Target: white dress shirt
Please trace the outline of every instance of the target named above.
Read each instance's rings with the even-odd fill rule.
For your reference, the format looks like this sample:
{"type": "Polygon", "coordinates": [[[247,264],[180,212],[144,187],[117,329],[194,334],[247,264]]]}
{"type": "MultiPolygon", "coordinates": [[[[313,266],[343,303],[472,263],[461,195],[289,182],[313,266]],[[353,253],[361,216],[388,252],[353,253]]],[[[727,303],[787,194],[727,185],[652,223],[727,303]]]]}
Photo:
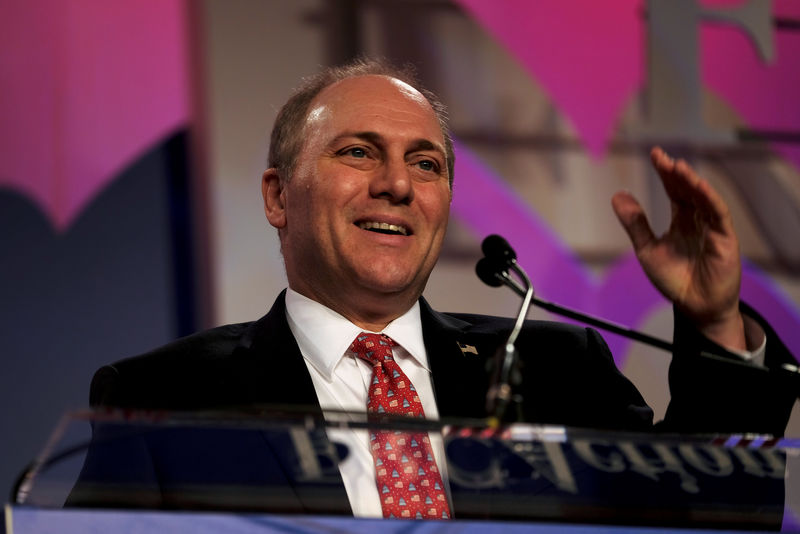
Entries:
{"type": "MultiPolygon", "coordinates": [[[[363,330],[336,312],[288,288],[286,295],[286,310],[288,322],[309,371],[322,410],[343,410],[362,413],[366,411],[369,385],[372,378],[372,367],[348,350],[350,345],[363,330]]],[[[330,440],[346,444],[350,453],[339,467],[353,513],[357,517],[383,517],[380,499],[376,484],[374,462],[369,446],[369,438],[366,430],[331,428],[327,432],[330,440]]],[[[393,321],[381,332],[392,338],[398,345],[393,348],[394,359],[413,384],[419,396],[427,419],[438,420],[438,414],[422,332],[419,304],[415,304],[409,311],[393,321]]],[[[431,443],[437,465],[447,488],[447,474],[443,441],[439,433],[430,433],[431,443]]]]}
{"type": "Polygon", "coordinates": [[[743,351],[737,350],[730,351],[738,355],[749,363],[763,367],[765,363],[766,349],[767,340],[766,335],[760,325],[752,318],[743,314],[743,322],[745,333],[745,339],[748,350],[743,351]]]}

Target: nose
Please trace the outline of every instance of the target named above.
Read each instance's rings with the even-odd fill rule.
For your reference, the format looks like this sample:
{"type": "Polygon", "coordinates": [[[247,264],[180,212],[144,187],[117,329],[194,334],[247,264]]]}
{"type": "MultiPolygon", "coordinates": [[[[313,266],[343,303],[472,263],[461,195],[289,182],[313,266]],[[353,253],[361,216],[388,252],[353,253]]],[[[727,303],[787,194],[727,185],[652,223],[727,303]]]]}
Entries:
{"type": "Polygon", "coordinates": [[[387,158],[381,166],[376,171],[370,183],[370,195],[375,198],[384,198],[393,203],[402,204],[408,204],[414,199],[414,188],[410,170],[404,158],[387,158]]]}

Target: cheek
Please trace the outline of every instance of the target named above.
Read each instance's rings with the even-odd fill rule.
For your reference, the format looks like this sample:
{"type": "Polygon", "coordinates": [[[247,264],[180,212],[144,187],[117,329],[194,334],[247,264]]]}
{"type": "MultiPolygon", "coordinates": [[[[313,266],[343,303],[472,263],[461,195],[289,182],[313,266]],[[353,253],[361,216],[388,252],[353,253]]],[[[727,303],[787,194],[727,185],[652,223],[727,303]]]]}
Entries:
{"type": "Polygon", "coordinates": [[[425,195],[421,201],[423,211],[429,223],[438,227],[446,227],[449,218],[450,202],[451,198],[449,188],[439,187],[428,195],[425,195]]]}
{"type": "Polygon", "coordinates": [[[347,181],[327,176],[327,179],[320,179],[310,180],[298,185],[289,214],[290,214],[290,225],[294,225],[297,232],[304,234],[307,238],[317,242],[318,247],[326,248],[343,246],[344,240],[350,235],[347,228],[352,220],[350,202],[352,195],[351,190],[347,186],[347,181]]]}

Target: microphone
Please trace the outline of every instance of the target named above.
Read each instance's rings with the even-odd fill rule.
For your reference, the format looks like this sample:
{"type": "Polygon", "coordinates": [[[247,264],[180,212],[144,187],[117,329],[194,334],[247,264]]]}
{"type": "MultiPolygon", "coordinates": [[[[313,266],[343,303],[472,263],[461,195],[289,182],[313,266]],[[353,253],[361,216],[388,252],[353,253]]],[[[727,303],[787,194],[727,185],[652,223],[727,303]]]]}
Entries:
{"type": "Polygon", "coordinates": [[[483,241],[481,247],[483,254],[488,258],[499,260],[505,260],[507,263],[516,262],[516,254],[507,241],[502,237],[496,234],[493,234],[486,237],[483,241]]]}
{"type": "Polygon", "coordinates": [[[499,265],[494,261],[487,257],[480,259],[476,265],[476,273],[481,280],[486,284],[493,287],[498,287],[504,284],[504,280],[501,274],[505,266],[499,265]]]}
{"type": "MultiPolygon", "coordinates": [[[[488,285],[494,287],[506,285],[522,297],[526,296],[526,289],[509,275],[509,268],[516,272],[521,269],[516,261],[516,253],[504,238],[498,235],[490,235],[482,242],[482,250],[486,256],[477,262],[476,273],[481,280],[488,285]]],[[[669,352],[673,351],[673,346],[671,342],[631,329],[615,323],[561,306],[533,296],[530,303],[550,312],[644,343],[669,352]]]]}
{"type": "MultiPolygon", "coordinates": [[[[495,287],[505,284],[514,289],[523,299],[515,324],[502,350],[502,358],[499,350],[496,359],[500,360],[493,377],[491,385],[487,393],[486,407],[490,417],[489,426],[498,427],[504,416],[507,408],[512,399],[513,386],[521,380],[519,373],[515,371],[519,359],[515,344],[529,310],[534,293],[533,287],[526,273],[516,262],[516,254],[504,238],[498,235],[490,235],[482,242],[482,250],[485,255],[476,266],[477,275],[488,285],[495,287]],[[509,275],[509,269],[518,276],[522,283],[515,280],[509,275]]],[[[522,400],[517,396],[516,401],[522,400]]]]}
{"type": "MultiPolygon", "coordinates": [[[[504,238],[498,235],[490,235],[482,242],[482,250],[486,256],[476,264],[476,273],[483,282],[492,287],[507,286],[524,299],[515,327],[506,345],[506,358],[503,363],[503,373],[506,365],[511,366],[508,360],[515,361],[518,356],[513,346],[531,303],[550,312],[629,338],[672,353],[674,348],[671,342],[631,329],[615,323],[546,301],[534,296],[530,281],[516,260],[516,253],[504,238]],[[509,270],[513,271],[525,282],[524,286],[510,276],[509,270]]],[[[699,356],[704,359],[717,361],[723,364],[748,368],[759,373],[767,373],[787,377],[800,387],[800,367],[784,364],[779,368],[773,369],[756,365],[747,361],[722,356],[705,351],[700,351],[699,356]]],[[[487,407],[491,406],[497,417],[502,417],[506,405],[498,406],[492,395],[496,396],[505,402],[506,394],[495,393],[492,388],[508,389],[507,397],[510,401],[510,385],[506,376],[501,373],[499,380],[492,387],[487,395],[487,407]]]]}
{"type": "Polygon", "coordinates": [[[509,286],[522,297],[525,297],[526,289],[509,275],[509,269],[513,270],[525,281],[527,286],[531,285],[527,276],[516,261],[516,253],[504,238],[495,234],[485,237],[481,247],[485,257],[480,260],[476,266],[476,272],[481,280],[488,285],[495,287],[505,284],[509,286]]]}

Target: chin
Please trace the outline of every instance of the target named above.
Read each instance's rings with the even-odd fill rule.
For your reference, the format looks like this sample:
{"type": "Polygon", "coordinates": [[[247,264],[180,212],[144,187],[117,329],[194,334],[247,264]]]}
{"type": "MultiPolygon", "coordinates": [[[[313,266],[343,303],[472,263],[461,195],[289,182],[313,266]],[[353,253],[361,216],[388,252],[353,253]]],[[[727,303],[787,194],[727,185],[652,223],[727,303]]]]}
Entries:
{"type": "Polygon", "coordinates": [[[420,283],[411,276],[383,276],[377,277],[373,276],[371,277],[362,277],[360,285],[373,292],[380,293],[387,296],[409,294],[415,294],[418,296],[421,292],[420,283]]]}
{"type": "Polygon", "coordinates": [[[373,257],[372,259],[360,262],[349,261],[349,268],[343,273],[360,286],[370,291],[384,294],[388,296],[393,294],[414,293],[420,294],[430,273],[430,268],[427,269],[427,273],[424,277],[420,274],[426,271],[426,266],[418,263],[411,264],[389,258],[373,257]]]}

